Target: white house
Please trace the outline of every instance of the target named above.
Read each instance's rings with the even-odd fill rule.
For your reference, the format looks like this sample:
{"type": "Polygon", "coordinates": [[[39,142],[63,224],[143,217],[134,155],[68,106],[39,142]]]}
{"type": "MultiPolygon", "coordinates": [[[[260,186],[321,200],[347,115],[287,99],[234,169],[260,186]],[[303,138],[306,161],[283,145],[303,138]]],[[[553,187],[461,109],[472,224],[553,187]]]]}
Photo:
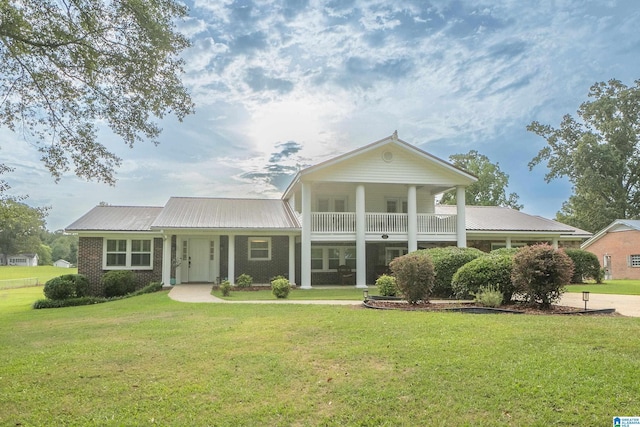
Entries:
{"type": "Polygon", "coordinates": [[[63,259],[59,259],[53,263],[53,266],[63,268],[69,268],[73,265],[71,263],[63,259]]]}
{"type": "Polygon", "coordinates": [[[358,288],[372,283],[394,257],[421,248],[456,245],[460,247],[472,246],[487,250],[544,241],[556,245],[578,246],[590,233],[550,220],[502,207],[473,207],[464,205],[466,187],[477,180],[474,176],[399,139],[394,135],[300,171],[294,178],[280,199],[236,199],[173,197],[162,207],[98,206],[70,225],[65,231],[79,234],[78,269],[96,284],[104,272],[113,269],[132,269],[145,281],[160,280],[165,283],[190,283],[215,282],[225,277],[232,281],[242,273],[250,274],[256,283],[267,283],[273,276],[284,275],[303,288],[340,282],[338,267],[349,269],[358,288]],[[458,206],[436,206],[436,196],[452,188],[457,192],[458,206]]]}
{"type": "Polygon", "coordinates": [[[34,253],[35,254],[21,254],[9,255],[1,257],[0,258],[6,260],[6,265],[11,266],[26,266],[30,267],[34,266],[38,266],[38,255],[34,253]]]}

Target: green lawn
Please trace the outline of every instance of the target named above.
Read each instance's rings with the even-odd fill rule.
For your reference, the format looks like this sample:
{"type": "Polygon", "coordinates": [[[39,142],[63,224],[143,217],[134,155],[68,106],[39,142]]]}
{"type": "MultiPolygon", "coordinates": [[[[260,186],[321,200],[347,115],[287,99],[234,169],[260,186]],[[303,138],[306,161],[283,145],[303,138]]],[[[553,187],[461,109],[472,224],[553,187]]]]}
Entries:
{"type": "Polygon", "coordinates": [[[552,425],[595,426],[611,425],[613,415],[639,415],[640,319],[620,317],[578,317],[407,312],[370,310],[348,306],[221,304],[190,304],[174,302],[163,292],[98,305],[48,310],[30,310],[29,303],[41,297],[41,288],[0,290],[0,379],[0,425],[66,425],[70,426],[173,425],[261,426],[290,425],[357,426],[400,425],[547,426],[552,425]]]}
{"type": "Polygon", "coordinates": [[[50,266],[24,267],[20,266],[0,266],[0,289],[12,288],[28,286],[32,286],[36,284],[43,284],[50,279],[65,274],[73,274],[77,273],[77,268],[65,268],[50,266]]]}
{"type": "Polygon", "coordinates": [[[578,293],[584,291],[588,291],[592,293],[629,295],[640,295],[640,281],[636,280],[611,280],[602,284],[588,283],[590,284],[571,285],[567,287],[567,292],[573,292],[578,293]]]}

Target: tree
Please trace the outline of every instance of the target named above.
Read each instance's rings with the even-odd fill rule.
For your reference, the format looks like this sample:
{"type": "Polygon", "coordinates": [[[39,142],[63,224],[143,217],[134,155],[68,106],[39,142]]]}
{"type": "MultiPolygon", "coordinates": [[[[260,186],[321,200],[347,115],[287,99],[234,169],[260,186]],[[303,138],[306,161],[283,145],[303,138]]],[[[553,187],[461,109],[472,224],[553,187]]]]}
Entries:
{"type": "Polygon", "coordinates": [[[616,79],[594,84],[587,95],[594,100],[583,102],[577,112],[579,120],[567,114],[563,118],[558,129],[535,121],[526,128],[546,139],[547,144],[529,164],[530,169],[545,161],[549,170],[545,177],[546,182],[566,176],[572,184],[574,193],[563,205],[556,218],[576,227],[593,232],[601,229],[616,219],[637,218],[640,214],[640,148],[638,141],[640,130],[640,80],[629,88],[616,79]]]}
{"type": "MultiPolygon", "coordinates": [[[[25,204],[9,198],[9,199],[0,200],[0,253],[6,257],[13,254],[26,253],[37,253],[41,244],[40,235],[45,225],[46,208],[32,208],[25,204]]],[[[4,262],[6,265],[6,258],[4,262]]]]}
{"type": "MultiPolygon", "coordinates": [[[[56,180],[72,168],[79,177],[114,184],[114,167],[119,166],[122,160],[96,140],[100,123],[105,123],[131,147],[142,139],[149,139],[156,143],[161,130],[154,120],[173,112],[180,120],[193,111],[193,104],[179,78],[182,71],[182,60],[177,56],[190,42],[175,30],[175,21],[186,16],[187,7],[173,0],[0,0],[0,124],[20,133],[38,147],[45,165],[56,180]]],[[[7,167],[0,165],[0,174],[7,167]]]]}
{"type": "MultiPolygon", "coordinates": [[[[507,197],[505,189],[508,185],[509,179],[509,175],[501,171],[498,163],[495,164],[491,163],[488,157],[479,153],[474,149],[465,154],[455,154],[450,156],[449,159],[454,165],[475,175],[479,180],[466,188],[465,201],[467,205],[492,206],[504,206],[519,210],[524,206],[518,204],[519,196],[515,193],[510,193],[507,197]]],[[[444,194],[440,202],[442,204],[456,204],[456,197],[455,190],[444,194]]]]}

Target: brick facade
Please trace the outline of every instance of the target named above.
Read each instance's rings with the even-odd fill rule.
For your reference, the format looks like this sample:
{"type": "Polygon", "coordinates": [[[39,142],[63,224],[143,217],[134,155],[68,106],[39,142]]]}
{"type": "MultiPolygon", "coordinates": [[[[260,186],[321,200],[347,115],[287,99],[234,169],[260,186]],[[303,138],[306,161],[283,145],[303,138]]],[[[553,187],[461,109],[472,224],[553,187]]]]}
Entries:
{"type": "Polygon", "coordinates": [[[252,276],[254,284],[268,284],[273,277],[279,275],[288,277],[289,267],[289,236],[271,236],[271,260],[266,261],[260,260],[249,260],[248,253],[248,241],[251,235],[239,235],[235,237],[235,271],[236,277],[244,273],[252,276]]]}
{"type": "MultiPolygon", "coordinates": [[[[103,288],[101,284],[102,277],[108,270],[102,270],[103,256],[103,248],[104,246],[102,237],[80,237],[78,245],[78,273],[86,276],[90,284],[90,292],[94,295],[103,295],[103,288]]],[[[138,279],[138,288],[141,288],[154,281],[162,281],[162,261],[163,243],[162,238],[153,238],[153,270],[133,270],[138,279]]]]}
{"type": "Polygon", "coordinates": [[[608,232],[585,249],[595,254],[598,258],[602,267],[604,268],[604,255],[610,256],[611,262],[609,274],[610,273],[612,279],[640,279],[640,267],[632,267],[628,265],[628,257],[631,255],[640,255],[640,231],[634,230],[626,230],[628,231],[608,232]]]}

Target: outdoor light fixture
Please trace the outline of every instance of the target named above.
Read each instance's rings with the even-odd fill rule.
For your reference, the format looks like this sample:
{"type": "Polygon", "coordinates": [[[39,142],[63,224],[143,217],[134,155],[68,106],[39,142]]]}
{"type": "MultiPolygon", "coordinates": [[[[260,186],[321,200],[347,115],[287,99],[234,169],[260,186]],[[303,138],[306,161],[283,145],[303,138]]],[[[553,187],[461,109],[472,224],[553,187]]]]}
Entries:
{"type": "Polygon", "coordinates": [[[369,300],[368,299],[368,289],[364,289],[363,292],[363,296],[365,301],[369,300]]]}
{"type": "Polygon", "coordinates": [[[583,291],[582,294],[582,300],[584,301],[585,305],[585,312],[587,309],[587,303],[589,300],[589,296],[590,292],[588,291],[583,291]]]}
{"type": "Polygon", "coordinates": [[[389,235],[387,234],[382,234],[382,239],[386,239],[385,240],[389,238],[389,235]]]}

